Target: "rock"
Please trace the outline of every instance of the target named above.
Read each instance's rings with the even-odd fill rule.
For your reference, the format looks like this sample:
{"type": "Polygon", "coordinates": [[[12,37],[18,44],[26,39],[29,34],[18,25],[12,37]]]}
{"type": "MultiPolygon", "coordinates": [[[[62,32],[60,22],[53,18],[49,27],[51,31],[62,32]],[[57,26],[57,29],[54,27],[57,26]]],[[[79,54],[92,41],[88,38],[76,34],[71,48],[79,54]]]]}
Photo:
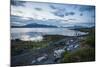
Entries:
{"type": "Polygon", "coordinates": [[[64,54],[65,50],[63,49],[58,49],[60,50],[56,50],[54,51],[54,55],[56,58],[60,58],[63,52],[64,54]]]}
{"type": "Polygon", "coordinates": [[[32,64],[36,63],[36,60],[34,60],[33,59],[32,64]]]}
{"type": "Polygon", "coordinates": [[[46,60],[47,58],[47,54],[44,55],[44,56],[37,58],[38,63],[39,62],[43,60],[46,60]]]}

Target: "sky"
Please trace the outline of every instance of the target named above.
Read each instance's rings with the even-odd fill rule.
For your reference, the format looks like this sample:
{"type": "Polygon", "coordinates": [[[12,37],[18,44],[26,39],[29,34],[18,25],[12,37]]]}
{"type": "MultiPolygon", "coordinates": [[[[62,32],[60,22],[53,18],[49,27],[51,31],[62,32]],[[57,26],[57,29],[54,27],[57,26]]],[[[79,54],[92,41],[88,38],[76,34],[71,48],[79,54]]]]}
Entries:
{"type": "Polygon", "coordinates": [[[85,5],[81,5],[69,4],[65,4],[49,3],[36,2],[28,1],[23,1],[11,0],[11,25],[20,26],[26,25],[32,23],[44,24],[49,25],[61,26],[65,27],[77,25],[86,24],[91,24],[95,23],[95,6],[85,5]]]}

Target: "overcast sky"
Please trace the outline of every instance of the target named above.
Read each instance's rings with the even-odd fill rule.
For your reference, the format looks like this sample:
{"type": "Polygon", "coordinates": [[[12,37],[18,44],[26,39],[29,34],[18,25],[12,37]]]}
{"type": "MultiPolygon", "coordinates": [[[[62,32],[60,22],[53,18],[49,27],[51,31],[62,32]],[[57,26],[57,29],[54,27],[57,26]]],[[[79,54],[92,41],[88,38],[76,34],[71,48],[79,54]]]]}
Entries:
{"type": "Polygon", "coordinates": [[[11,1],[11,24],[14,25],[18,25],[20,26],[25,25],[31,23],[36,23],[43,24],[52,25],[63,26],[67,26],[79,24],[86,23],[94,23],[95,21],[95,8],[94,6],[84,5],[77,5],[67,4],[63,4],[47,3],[33,2],[31,1],[11,1]]]}

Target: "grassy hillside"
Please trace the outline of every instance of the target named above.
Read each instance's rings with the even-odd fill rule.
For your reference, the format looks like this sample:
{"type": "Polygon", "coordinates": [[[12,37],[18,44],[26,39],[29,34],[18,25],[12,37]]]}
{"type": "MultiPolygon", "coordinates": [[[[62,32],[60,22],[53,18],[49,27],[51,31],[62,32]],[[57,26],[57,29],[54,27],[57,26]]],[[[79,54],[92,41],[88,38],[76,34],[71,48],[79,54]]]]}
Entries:
{"type": "Polygon", "coordinates": [[[93,28],[89,28],[91,29],[81,29],[79,30],[83,32],[87,32],[90,33],[86,36],[84,38],[80,43],[81,47],[80,49],[74,52],[68,53],[70,52],[66,52],[65,51],[64,56],[61,61],[61,62],[65,63],[74,62],[78,62],[91,61],[95,61],[95,29],[93,28]]]}

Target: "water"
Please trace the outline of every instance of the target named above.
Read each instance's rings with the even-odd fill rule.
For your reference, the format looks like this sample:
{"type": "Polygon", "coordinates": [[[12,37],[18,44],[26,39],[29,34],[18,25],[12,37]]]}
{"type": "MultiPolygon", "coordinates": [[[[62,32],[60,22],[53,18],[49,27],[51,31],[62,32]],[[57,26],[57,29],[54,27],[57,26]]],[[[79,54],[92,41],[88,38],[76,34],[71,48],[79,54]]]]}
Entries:
{"type": "Polygon", "coordinates": [[[83,35],[87,34],[87,33],[73,30],[70,30],[66,28],[11,28],[11,39],[19,39],[27,41],[29,40],[34,41],[38,41],[36,40],[41,41],[43,39],[43,35],[59,35],[70,36],[83,35]]]}

